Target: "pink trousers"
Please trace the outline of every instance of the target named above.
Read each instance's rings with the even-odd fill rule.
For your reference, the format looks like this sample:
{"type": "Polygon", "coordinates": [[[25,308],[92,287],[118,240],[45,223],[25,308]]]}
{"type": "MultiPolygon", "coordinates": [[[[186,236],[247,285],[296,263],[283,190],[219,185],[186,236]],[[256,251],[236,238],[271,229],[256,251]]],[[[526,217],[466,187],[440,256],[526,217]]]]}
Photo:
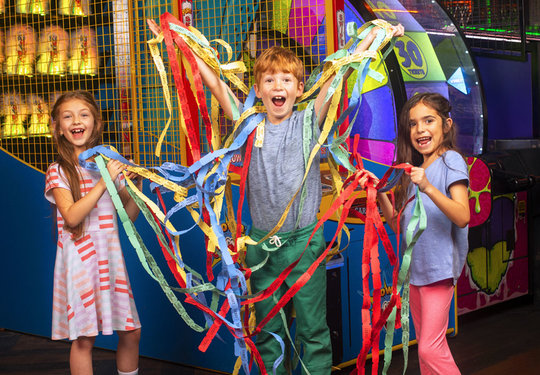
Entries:
{"type": "Polygon", "coordinates": [[[454,360],[447,343],[446,334],[449,316],[449,312],[454,291],[454,287],[451,279],[424,286],[418,286],[410,285],[410,308],[418,343],[418,352],[420,369],[422,375],[429,375],[433,374],[444,375],[454,375],[461,374],[454,360]]]}

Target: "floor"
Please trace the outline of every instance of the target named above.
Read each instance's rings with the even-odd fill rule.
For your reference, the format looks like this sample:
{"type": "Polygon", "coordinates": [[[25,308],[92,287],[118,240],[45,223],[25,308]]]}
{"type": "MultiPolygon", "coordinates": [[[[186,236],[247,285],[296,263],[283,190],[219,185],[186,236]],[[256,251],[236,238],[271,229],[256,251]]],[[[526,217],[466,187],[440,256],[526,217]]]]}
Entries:
{"type": "MultiPolygon", "coordinates": [[[[540,308],[535,308],[530,297],[524,297],[458,317],[458,335],[449,339],[449,345],[463,375],[500,375],[517,374],[521,375],[540,374],[539,366],[540,350],[540,308]]],[[[69,374],[69,344],[65,342],[55,342],[46,338],[0,329],[0,375],[69,374]]],[[[140,375],[146,375],[208,375],[216,373],[186,366],[142,357],[140,361],[140,375]]],[[[98,349],[94,349],[94,375],[108,375],[115,374],[114,352],[98,349]]],[[[403,357],[401,351],[395,351],[388,375],[403,374],[403,357]]],[[[406,374],[419,374],[416,346],[411,346],[406,374]]],[[[342,375],[351,373],[352,367],[334,371],[334,375],[342,375]]],[[[366,367],[366,374],[371,374],[369,362],[366,367]]],[[[380,365],[379,374],[383,370],[380,365]]]]}

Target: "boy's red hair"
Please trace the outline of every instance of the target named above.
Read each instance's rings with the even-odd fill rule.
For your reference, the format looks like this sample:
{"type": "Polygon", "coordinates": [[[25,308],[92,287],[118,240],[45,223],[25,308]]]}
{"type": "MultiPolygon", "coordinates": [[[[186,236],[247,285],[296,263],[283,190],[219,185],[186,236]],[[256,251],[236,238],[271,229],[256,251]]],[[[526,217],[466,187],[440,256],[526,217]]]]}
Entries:
{"type": "Polygon", "coordinates": [[[273,73],[280,71],[293,74],[298,81],[299,82],[303,82],[304,74],[304,67],[302,61],[297,57],[295,53],[288,49],[277,46],[273,46],[262,53],[256,60],[254,66],[254,73],[255,83],[259,84],[262,74],[268,72],[273,73]]]}

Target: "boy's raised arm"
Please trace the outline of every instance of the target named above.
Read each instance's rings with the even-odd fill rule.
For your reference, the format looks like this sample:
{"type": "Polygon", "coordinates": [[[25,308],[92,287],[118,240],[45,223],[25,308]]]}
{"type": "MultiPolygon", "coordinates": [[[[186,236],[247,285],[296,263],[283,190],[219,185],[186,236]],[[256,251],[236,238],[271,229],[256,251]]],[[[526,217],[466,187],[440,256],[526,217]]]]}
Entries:
{"type": "MultiPolygon", "coordinates": [[[[333,75],[328,80],[321,88],[320,91],[315,100],[314,108],[317,115],[318,125],[322,126],[331,103],[331,100],[324,102],[328,90],[335,75],[333,75]]],[[[379,27],[374,27],[371,31],[358,45],[354,53],[360,53],[368,49],[374,40],[379,29],[379,27]]],[[[393,26],[393,37],[404,36],[404,27],[399,23],[397,26],[393,26]]],[[[352,73],[352,69],[348,69],[343,78],[344,83],[352,73]]]]}
{"type": "MultiPolygon", "coordinates": [[[[227,84],[220,78],[218,74],[213,70],[198,56],[194,53],[203,84],[208,87],[213,96],[214,95],[221,106],[226,116],[231,119],[233,118],[233,113],[230,99],[231,97],[237,106],[240,104],[238,99],[227,84]]],[[[154,20],[148,18],[147,23],[150,29],[155,36],[159,36],[161,29],[154,20]]]]}
{"type": "Polygon", "coordinates": [[[240,104],[239,100],[226,83],[198,56],[194,54],[199,70],[203,84],[207,86],[214,97],[215,97],[222,108],[224,113],[229,119],[233,119],[233,111],[230,97],[232,98],[236,106],[240,104]]]}

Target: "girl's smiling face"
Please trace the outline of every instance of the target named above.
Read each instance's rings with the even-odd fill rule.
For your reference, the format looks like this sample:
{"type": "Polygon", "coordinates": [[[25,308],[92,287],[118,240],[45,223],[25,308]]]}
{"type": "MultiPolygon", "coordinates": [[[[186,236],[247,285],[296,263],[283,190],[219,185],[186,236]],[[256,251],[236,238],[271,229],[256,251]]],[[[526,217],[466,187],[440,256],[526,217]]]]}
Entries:
{"type": "Polygon", "coordinates": [[[421,102],[412,107],[409,113],[410,139],[413,146],[419,153],[423,155],[424,163],[430,163],[445,151],[440,147],[446,134],[452,126],[452,120],[450,117],[443,122],[443,120],[436,110],[428,106],[421,102]]]}
{"type": "Polygon", "coordinates": [[[268,120],[273,124],[278,124],[290,117],[293,111],[293,107],[296,101],[303,93],[304,86],[303,82],[299,82],[297,78],[291,73],[281,71],[271,72],[266,71],[262,74],[259,82],[254,85],[255,92],[258,98],[262,100],[267,112],[268,120]]]}
{"type": "Polygon", "coordinates": [[[60,107],[58,113],[59,113],[57,123],[55,126],[60,135],[65,137],[68,142],[72,144],[75,148],[77,155],[81,152],[87,149],[87,145],[93,133],[96,126],[95,117],[90,107],[85,101],[78,99],[72,99],[63,103],[60,107]]]}

